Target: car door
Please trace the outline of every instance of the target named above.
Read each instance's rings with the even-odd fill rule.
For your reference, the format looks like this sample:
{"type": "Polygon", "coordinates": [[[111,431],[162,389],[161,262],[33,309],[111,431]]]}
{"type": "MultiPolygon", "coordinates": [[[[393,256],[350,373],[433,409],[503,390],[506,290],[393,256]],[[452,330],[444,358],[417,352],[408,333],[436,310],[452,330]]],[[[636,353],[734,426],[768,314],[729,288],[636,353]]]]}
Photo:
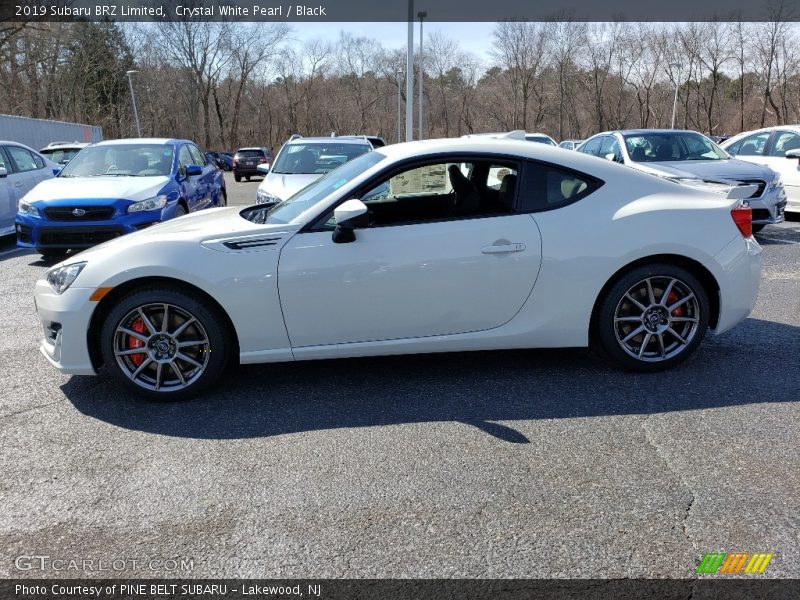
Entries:
{"type": "Polygon", "coordinates": [[[0,235],[1,235],[13,228],[14,221],[17,210],[17,204],[14,189],[11,178],[12,172],[12,167],[9,161],[4,148],[0,145],[0,168],[5,169],[6,175],[0,178],[0,235]]]}
{"type": "Polygon", "coordinates": [[[190,144],[189,149],[194,164],[201,166],[203,170],[202,174],[195,177],[198,197],[198,203],[196,209],[206,208],[212,205],[212,199],[214,183],[214,179],[216,175],[216,168],[209,163],[203,154],[194,144],[190,144]]]}
{"type": "Polygon", "coordinates": [[[763,164],[780,174],[788,197],[795,202],[800,202],[800,161],[796,158],[789,159],[784,155],[787,151],[800,149],[800,134],[787,130],[778,130],[773,132],[768,144],[764,156],[763,164]]]}
{"type": "Polygon", "coordinates": [[[199,189],[199,177],[195,176],[190,177],[186,175],[186,169],[189,165],[196,164],[191,152],[188,144],[182,144],[178,151],[178,177],[182,192],[182,196],[187,203],[189,212],[191,212],[198,209],[202,196],[199,189]]]}
{"type": "Polygon", "coordinates": [[[371,226],[355,231],[355,242],[334,244],[332,237],[333,213],[323,216],[315,226],[294,236],[281,251],[278,281],[284,318],[293,348],[299,347],[456,334],[493,329],[513,319],[532,292],[541,262],[541,238],[531,215],[512,213],[511,208],[516,190],[516,166],[502,163],[483,170],[485,184],[490,172],[505,179],[497,187],[484,190],[484,197],[497,199],[495,206],[480,206],[468,214],[455,214],[448,207],[448,199],[458,200],[448,167],[457,165],[459,184],[473,185],[464,174],[463,161],[438,159],[436,163],[415,164],[389,176],[376,177],[357,194],[370,208],[371,226]]]}
{"type": "Polygon", "coordinates": [[[12,171],[7,177],[10,188],[16,200],[20,199],[35,186],[38,182],[33,176],[33,172],[38,168],[32,154],[24,148],[14,145],[8,145],[4,147],[10,163],[13,167],[12,171]]]}

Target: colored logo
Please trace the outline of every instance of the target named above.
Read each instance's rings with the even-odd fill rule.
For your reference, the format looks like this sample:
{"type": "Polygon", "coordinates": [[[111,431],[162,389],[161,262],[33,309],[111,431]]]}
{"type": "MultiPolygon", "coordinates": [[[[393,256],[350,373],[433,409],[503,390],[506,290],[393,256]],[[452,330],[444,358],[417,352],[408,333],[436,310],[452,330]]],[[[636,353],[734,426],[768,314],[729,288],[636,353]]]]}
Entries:
{"type": "Polygon", "coordinates": [[[718,552],[716,553],[706,553],[700,564],[697,568],[696,573],[701,574],[738,574],[742,573],[751,574],[763,574],[772,558],[774,553],[728,553],[718,552]]]}

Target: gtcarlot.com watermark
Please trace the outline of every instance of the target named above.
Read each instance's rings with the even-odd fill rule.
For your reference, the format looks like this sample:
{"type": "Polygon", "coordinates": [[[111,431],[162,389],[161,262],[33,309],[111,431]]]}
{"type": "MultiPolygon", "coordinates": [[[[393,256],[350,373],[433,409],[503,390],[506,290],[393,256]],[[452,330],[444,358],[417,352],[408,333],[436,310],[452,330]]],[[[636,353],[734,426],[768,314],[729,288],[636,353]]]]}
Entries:
{"type": "Polygon", "coordinates": [[[14,565],[18,571],[32,572],[49,572],[82,573],[105,572],[109,573],[136,572],[184,573],[193,571],[195,567],[195,562],[193,558],[182,557],[164,558],[114,558],[110,559],[80,558],[62,558],[36,554],[38,555],[20,555],[15,558],[14,565]]]}

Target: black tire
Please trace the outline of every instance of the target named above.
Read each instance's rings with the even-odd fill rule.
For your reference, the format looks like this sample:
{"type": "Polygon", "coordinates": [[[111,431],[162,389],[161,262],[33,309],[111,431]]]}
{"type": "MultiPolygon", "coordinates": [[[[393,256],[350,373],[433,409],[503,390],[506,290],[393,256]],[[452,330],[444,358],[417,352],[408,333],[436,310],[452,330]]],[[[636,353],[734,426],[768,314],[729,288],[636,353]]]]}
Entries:
{"type": "Polygon", "coordinates": [[[187,214],[187,212],[183,205],[179,203],[176,209],[176,211],[175,218],[183,216],[187,214]]]}
{"type": "Polygon", "coordinates": [[[251,181],[251,177],[250,176],[246,176],[246,181],[249,182],[251,181]]]}
{"type": "Polygon", "coordinates": [[[42,256],[42,260],[46,262],[57,262],[63,259],[68,253],[68,249],[36,249],[42,256]]]}
{"type": "Polygon", "coordinates": [[[757,233],[763,230],[766,226],[766,224],[760,224],[756,225],[752,225],[752,231],[753,233],[757,233]]]}
{"type": "Polygon", "coordinates": [[[236,182],[241,182],[241,175],[239,174],[234,174],[234,178],[236,182]]]}
{"type": "Polygon", "coordinates": [[[681,267],[668,263],[655,263],[637,267],[615,281],[600,300],[592,327],[592,346],[604,358],[617,365],[629,370],[644,372],[660,371],[674,366],[686,360],[696,349],[704,337],[708,327],[710,311],[708,294],[701,283],[692,273],[681,267]],[[645,291],[649,280],[656,303],[663,302],[664,306],[651,305],[645,291]],[[640,288],[645,295],[637,297],[642,301],[635,305],[627,294],[635,289],[634,296],[640,288]],[[682,306],[670,311],[665,306],[671,307],[684,298],[688,298],[682,306]],[[637,357],[632,350],[637,342],[639,351],[637,357]],[[672,289],[667,299],[663,297],[667,289],[672,289]],[[641,310],[641,322],[634,321],[641,310]],[[662,319],[656,323],[650,321],[655,317],[662,319]],[[669,301],[674,292],[676,296],[675,301],[669,301]],[[670,280],[678,281],[669,288],[670,280]],[[642,330],[638,335],[634,335],[637,328],[642,330]]]}
{"type": "MultiPolygon", "coordinates": [[[[118,301],[108,312],[102,325],[100,337],[100,350],[106,367],[114,380],[133,393],[158,401],[174,401],[185,400],[197,396],[215,384],[225,370],[235,346],[223,315],[219,314],[219,309],[195,294],[191,295],[177,288],[161,287],[149,287],[133,291],[118,301]],[[157,361],[145,369],[136,384],[124,370],[126,363],[131,369],[140,366],[144,360],[137,365],[125,362],[130,357],[120,357],[121,367],[115,354],[115,346],[118,342],[117,329],[138,308],[165,304],[171,305],[171,320],[180,319],[183,313],[191,316],[199,323],[200,329],[187,329],[185,334],[190,336],[207,335],[208,345],[193,356],[195,360],[204,361],[204,370],[192,376],[182,388],[177,380],[176,372],[164,365],[164,372],[161,377],[165,386],[169,383],[169,377],[175,379],[175,386],[157,390],[149,389],[144,385],[152,385],[144,378],[149,377],[152,381],[157,361]]],[[[157,317],[153,316],[152,324],[160,326],[157,317]]],[[[179,362],[180,365],[191,367],[190,363],[179,362]]],[[[176,326],[171,328],[177,331],[182,323],[176,326]]],[[[178,348],[177,353],[185,351],[178,348]]]]}
{"type": "Polygon", "coordinates": [[[225,189],[223,189],[220,194],[219,202],[218,207],[225,207],[228,205],[227,202],[227,194],[225,189]]]}

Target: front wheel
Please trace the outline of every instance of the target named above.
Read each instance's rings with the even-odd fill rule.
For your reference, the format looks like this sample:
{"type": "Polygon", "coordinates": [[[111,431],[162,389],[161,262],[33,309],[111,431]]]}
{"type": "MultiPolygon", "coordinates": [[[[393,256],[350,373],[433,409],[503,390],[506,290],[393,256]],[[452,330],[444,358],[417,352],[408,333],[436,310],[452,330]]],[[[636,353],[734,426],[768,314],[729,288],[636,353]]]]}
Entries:
{"type": "Polygon", "coordinates": [[[234,175],[235,182],[241,182],[241,175],[237,174],[234,175]]]}
{"type": "Polygon", "coordinates": [[[656,371],[666,369],[683,361],[693,353],[704,337],[709,323],[709,298],[702,285],[692,273],[680,267],[665,262],[636,268],[618,280],[601,300],[594,325],[594,345],[606,356],[622,367],[639,371],[656,371]]]}
{"type": "Polygon", "coordinates": [[[102,326],[100,337],[101,351],[106,366],[114,379],[129,390],[155,400],[181,400],[194,397],[217,382],[226,367],[233,345],[222,316],[216,308],[206,301],[178,289],[162,288],[146,288],[135,291],[121,299],[109,312],[102,326]]]}

